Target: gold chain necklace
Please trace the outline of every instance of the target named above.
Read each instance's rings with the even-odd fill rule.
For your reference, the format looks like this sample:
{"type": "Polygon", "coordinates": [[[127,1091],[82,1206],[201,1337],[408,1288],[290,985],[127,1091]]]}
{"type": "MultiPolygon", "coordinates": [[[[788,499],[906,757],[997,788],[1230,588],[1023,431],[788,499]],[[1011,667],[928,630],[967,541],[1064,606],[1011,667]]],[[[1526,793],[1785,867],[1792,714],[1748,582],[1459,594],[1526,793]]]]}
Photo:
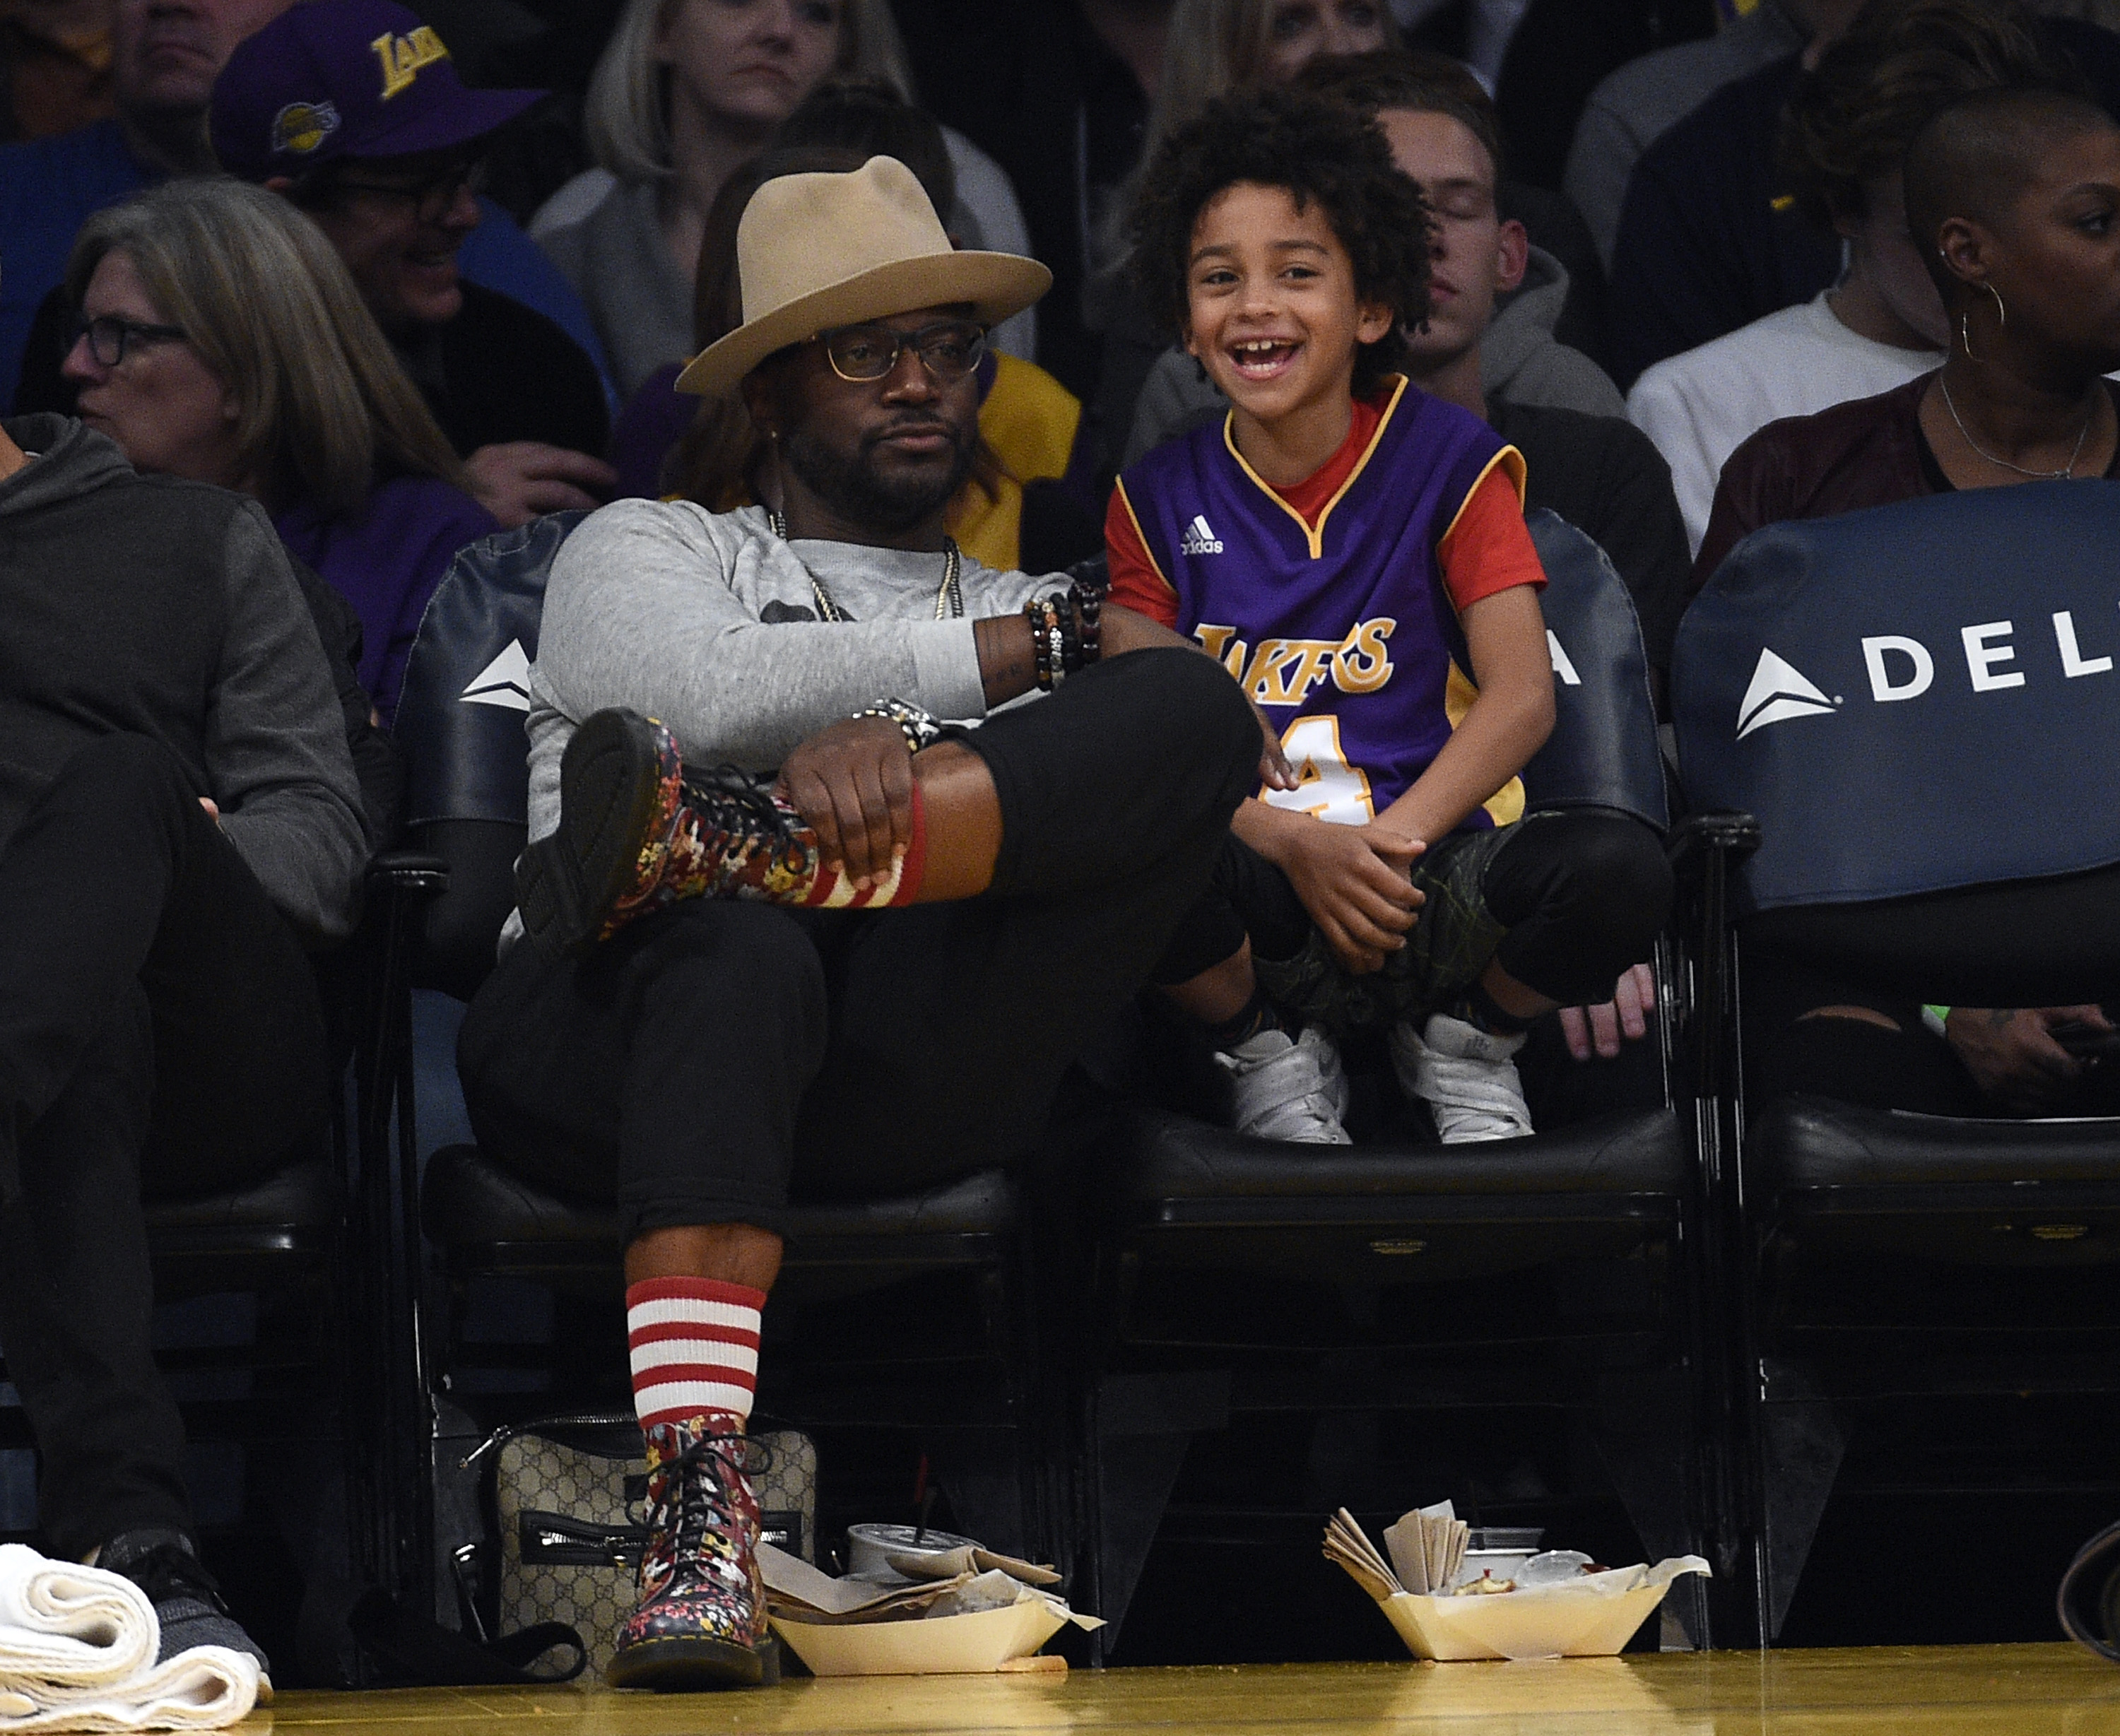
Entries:
{"type": "Polygon", "coordinates": [[[2099,405],[2094,396],[2068,463],[2058,471],[2031,470],[1988,453],[1974,440],[1955,406],[1946,380],[1940,371],[1936,379],[1956,428],[1969,448],[1986,462],[2033,480],[2071,480],[2085,445],[2099,405]]]}
{"type": "MultiPolygon", "coordinates": [[[[944,576],[936,597],[934,617],[937,621],[960,617],[965,614],[960,583],[961,556],[954,538],[946,537],[944,576]]],[[[838,624],[848,619],[818,578],[805,568],[821,620],[838,624]]],[[[784,542],[789,541],[785,518],[777,509],[768,508],[769,522],[774,534],[784,542]]]]}

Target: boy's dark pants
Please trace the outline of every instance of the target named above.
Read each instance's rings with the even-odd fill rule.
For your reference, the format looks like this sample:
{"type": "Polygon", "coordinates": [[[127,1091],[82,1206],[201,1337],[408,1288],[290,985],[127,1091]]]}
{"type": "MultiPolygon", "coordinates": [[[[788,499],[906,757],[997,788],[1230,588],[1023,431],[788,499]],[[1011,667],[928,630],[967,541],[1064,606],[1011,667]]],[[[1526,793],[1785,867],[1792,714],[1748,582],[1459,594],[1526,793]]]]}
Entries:
{"type": "Polygon", "coordinates": [[[1420,1019],[1458,1003],[1494,959],[1516,982],[1565,1006],[1607,1000],[1621,972],[1648,958],[1670,909],[1672,880],[1660,841],[1646,824],[1609,810],[1542,810],[1508,827],[1455,833],[1432,845],[1412,866],[1412,884],[1426,896],[1405,946],[1374,974],[1355,976],[1338,963],[1283,872],[1233,835],[1217,860],[1211,892],[1197,904],[1155,972],[1159,985],[1181,984],[1234,954],[1248,935],[1259,982],[1273,1002],[1337,1033],[1420,1019]]]}

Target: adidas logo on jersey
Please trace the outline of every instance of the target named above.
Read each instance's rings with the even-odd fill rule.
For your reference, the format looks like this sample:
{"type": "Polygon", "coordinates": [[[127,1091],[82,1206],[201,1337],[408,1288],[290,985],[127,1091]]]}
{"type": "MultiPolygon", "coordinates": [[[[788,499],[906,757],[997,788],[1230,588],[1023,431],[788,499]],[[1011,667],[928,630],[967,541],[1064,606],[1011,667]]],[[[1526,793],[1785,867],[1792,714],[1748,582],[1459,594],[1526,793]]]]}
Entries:
{"type": "Polygon", "coordinates": [[[1180,553],[1189,555],[1223,553],[1224,544],[1214,533],[1203,515],[1196,515],[1187,527],[1180,545],[1180,553]]]}

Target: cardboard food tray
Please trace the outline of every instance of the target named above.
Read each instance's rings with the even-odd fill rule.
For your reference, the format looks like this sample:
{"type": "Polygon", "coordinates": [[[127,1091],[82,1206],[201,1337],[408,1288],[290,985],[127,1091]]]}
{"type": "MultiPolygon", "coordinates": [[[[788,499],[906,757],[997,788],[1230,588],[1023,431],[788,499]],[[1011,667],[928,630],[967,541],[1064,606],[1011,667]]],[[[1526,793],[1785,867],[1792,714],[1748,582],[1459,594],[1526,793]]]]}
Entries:
{"type": "Polygon", "coordinates": [[[1611,1655],[1618,1653],[1663,1600],[1674,1576],[1656,1578],[1634,1568],[1571,1583],[1497,1594],[1436,1597],[1400,1592],[1379,1605],[1415,1656],[1436,1662],[1611,1655]],[[1641,1581],[1623,1590],[1625,1578],[1641,1581]]]}
{"type": "Polygon", "coordinates": [[[771,1627],[816,1676],[991,1673],[1009,1661],[1035,1654],[1067,1620],[1041,1598],[999,1608],[933,1618],[846,1624],[809,1623],[773,1616],[771,1627]]]}

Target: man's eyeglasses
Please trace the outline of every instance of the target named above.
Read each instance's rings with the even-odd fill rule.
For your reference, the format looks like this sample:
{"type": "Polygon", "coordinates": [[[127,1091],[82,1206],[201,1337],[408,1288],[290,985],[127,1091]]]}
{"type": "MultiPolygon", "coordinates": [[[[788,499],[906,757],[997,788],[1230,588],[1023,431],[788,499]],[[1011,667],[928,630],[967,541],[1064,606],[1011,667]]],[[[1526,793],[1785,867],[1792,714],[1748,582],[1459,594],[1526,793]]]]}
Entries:
{"type": "Polygon", "coordinates": [[[335,195],[362,194],[402,202],[412,206],[421,223],[441,223],[456,203],[459,193],[467,190],[476,198],[486,188],[488,168],[483,160],[452,164],[419,180],[406,182],[377,181],[340,175],[329,183],[329,191],[335,195]]]}
{"type": "Polygon", "coordinates": [[[833,371],[849,383],[872,383],[890,376],[904,350],[912,350],[938,383],[960,382],[977,367],[986,354],[986,328],[971,321],[949,321],[903,333],[877,326],[851,326],[823,332],[816,341],[823,345],[833,371]]]}
{"type": "Polygon", "coordinates": [[[72,339],[76,344],[86,337],[91,355],[100,365],[114,369],[125,359],[129,346],[138,344],[184,341],[188,334],[178,325],[136,323],[112,315],[92,318],[77,317],[72,339]]]}

